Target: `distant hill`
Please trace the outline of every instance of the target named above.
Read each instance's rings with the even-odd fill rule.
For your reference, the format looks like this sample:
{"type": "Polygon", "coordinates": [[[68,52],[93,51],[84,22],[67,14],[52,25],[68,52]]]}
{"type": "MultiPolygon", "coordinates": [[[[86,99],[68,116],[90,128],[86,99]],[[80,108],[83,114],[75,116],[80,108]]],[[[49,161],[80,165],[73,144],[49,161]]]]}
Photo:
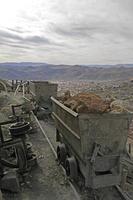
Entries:
{"type": "Polygon", "coordinates": [[[128,64],[108,65],[56,65],[44,63],[20,62],[22,63],[8,62],[6,63],[0,63],[0,78],[7,79],[13,79],[34,80],[100,80],[98,81],[105,80],[126,80],[130,78],[133,78],[133,64],[128,64]]]}

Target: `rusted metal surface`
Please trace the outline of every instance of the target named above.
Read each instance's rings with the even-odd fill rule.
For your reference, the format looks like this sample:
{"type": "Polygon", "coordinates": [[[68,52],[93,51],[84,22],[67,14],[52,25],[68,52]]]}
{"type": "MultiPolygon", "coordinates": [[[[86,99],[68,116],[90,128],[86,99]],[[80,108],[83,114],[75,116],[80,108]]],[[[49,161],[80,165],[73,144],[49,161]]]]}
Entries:
{"type": "Polygon", "coordinates": [[[57,94],[57,87],[58,85],[54,83],[51,83],[47,81],[31,81],[29,84],[30,91],[33,95],[33,97],[34,95],[37,102],[40,101],[40,98],[46,101],[49,101],[51,96],[55,96],[56,98],[57,94]]]}
{"type": "MultiPolygon", "coordinates": [[[[123,192],[119,186],[114,187],[98,188],[100,189],[83,188],[83,185],[81,188],[81,182],[78,186],[78,181],[73,181],[71,184],[71,185],[74,189],[76,193],[78,192],[77,200],[78,199],[85,200],[83,199],[94,200],[128,200],[132,200],[133,198],[130,198],[128,193],[127,192],[123,192]],[[80,195],[80,198],[79,197],[80,195]]],[[[48,140],[53,151],[55,156],[56,156],[56,147],[57,145],[54,138],[55,128],[53,122],[47,122],[41,121],[37,123],[39,124],[39,126],[43,132],[44,135],[48,140]]],[[[36,120],[38,121],[37,118],[36,120]]]]}
{"type": "Polygon", "coordinates": [[[96,188],[108,186],[115,185],[119,184],[121,179],[121,167],[120,160],[122,155],[126,150],[126,145],[128,132],[130,121],[133,115],[129,113],[122,113],[116,114],[118,113],[92,114],[78,114],[72,111],[68,108],[52,97],[53,107],[53,111],[52,115],[55,121],[56,126],[61,136],[60,142],[64,143],[67,147],[69,155],[73,155],[76,156],[80,170],[85,179],[85,185],[88,187],[96,188]],[[97,145],[100,146],[97,151],[97,145]]]}

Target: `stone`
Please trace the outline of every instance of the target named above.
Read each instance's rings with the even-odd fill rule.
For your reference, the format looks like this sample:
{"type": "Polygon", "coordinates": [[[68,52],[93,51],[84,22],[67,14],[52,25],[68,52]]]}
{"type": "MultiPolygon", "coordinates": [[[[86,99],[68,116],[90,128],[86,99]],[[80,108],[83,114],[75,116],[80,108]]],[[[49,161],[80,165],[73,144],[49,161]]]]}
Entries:
{"type": "Polygon", "coordinates": [[[2,177],[1,182],[1,188],[2,190],[6,190],[11,192],[15,192],[16,193],[20,191],[20,186],[18,178],[16,171],[12,170],[10,171],[9,171],[2,177]]]}

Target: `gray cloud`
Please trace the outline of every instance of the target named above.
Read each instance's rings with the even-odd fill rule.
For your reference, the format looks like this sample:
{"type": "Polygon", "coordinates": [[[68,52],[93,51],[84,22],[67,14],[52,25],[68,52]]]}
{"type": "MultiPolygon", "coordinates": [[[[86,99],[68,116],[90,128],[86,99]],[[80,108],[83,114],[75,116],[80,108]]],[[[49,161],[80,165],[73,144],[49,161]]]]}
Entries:
{"type": "Polygon", "coordinates": [[[50,40],[49,39],[42,36],[43,37],[39,36],[28,36],[24,38],[22,38],[22,41],[26,43],[39,44],[49,44],[47,45],[52,44],[50,40]]]}
{"type": "Polygon", "coordinates": [[[47,37],[35,35],[27,36],[23,36],[16,34],[16,33],[4,30],[0,30],[0,42],[1,40],[0,44],[14,47],[23,48],[29,48],[34,46],[35,45],[43,46],[44,45],[55,46],[59,47],[63,46],[63,43],[58,43],[47,38],[47,37]]]}
{"type": "Polygon", "coordinates": [[[60,35],[63,37],[72,37],[76,39],[77,38],[84,38],[82,39],[89,38],[94,39],[98,33],[102,35],[105,36],[113,35],[111,36],[116,38],[115,39],[122,37],[123,39],[132,40],[133,40],[133,28],[129,27],[128,24],[124,24],[121,22],[117,23],[113,22],[109,22],[105,20],[104,22],[101,20],[95,20],[94,22],[92,21],[89,23],[84,22],[75,24],[76,23],[64,24],[63,26],[54,24],[52,24],[52,30],[56,32],[55,33],[60,35]]]}
{"type": "Polygon", "coordinates": [[[27,49],[31,49],[31,47],[26,46],[22,45],[24,46],[16,44],[8,44],[9,48],[10,47],[21,49],[25,49],[23,50],[27,49]]]}
{"type": "Polygon", "coordinates": [[[3,30],[0,30],[0,38],[3,39],[7,38],[8,39],[20,40],[22,38],[16,34],[3,30]]]}
{"type": "Polygon", "coordinates": [[[7,28],[7,30],[17,33],[24,33],[24,30],[22,28],[18,26],[19,27],[11,28],[7,28]]]}
{"type": "Polygon", "coordinates": [[[29,36],[23,37],[17,34],[11,32],[0,30],[0,36],[1,40],[3,37],[3,39],[7,38],[8,39],[13,39],[15,41],[30,43],[39,43],[37,44],[41,43],[46,44],[50,44],[50,43],[49,39],[44,37],[45,36],[40,37],[42,36],[29,36]]]}
{"type": "Polygon", "coordinates": [[[83,1],[75,0],[71,1],[71,0],[64,1],[60,0],[51,1],[35,0],[33,4],[31,3],[30,7],[20,10],[19,14],[16,18],[16,22],[12,25],[8,24],[4,28],[0,26],[0,44],[6,54],[6,51],[8,55],[13,54],[14,49],[22,50],[22,58],[16,56],[16,62],[23,59],[36,61],[36,59],[40,59],[40,61],[44,61],[56,63],[62,63],[64,62],[70,64],[77,63],[79,64],[117,62],[130,62],[133,55],[132,47],[133,45],[133,11],[132,13],[133,4],[133,0],[81,0],[83,1]]]}

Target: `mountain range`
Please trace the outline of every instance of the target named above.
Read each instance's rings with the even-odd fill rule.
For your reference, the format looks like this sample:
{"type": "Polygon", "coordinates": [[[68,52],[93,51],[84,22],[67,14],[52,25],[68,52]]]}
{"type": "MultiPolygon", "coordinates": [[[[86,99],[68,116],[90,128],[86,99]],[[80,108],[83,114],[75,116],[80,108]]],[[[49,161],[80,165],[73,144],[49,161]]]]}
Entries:
{"type": "Polygon", "coordinates": [[[127,64],[107,65],[63,65],[65,64],[57,65],[45,63],[24,62],[17,63],[15,62],[7,62],[5,63],[0,63],[0,78],[5,79],[33,80],[93,80],[91,81],[98,80],[100,81],[105,80],[123,80],[132,79],[133,77],[133,64],[127,64]]]}

